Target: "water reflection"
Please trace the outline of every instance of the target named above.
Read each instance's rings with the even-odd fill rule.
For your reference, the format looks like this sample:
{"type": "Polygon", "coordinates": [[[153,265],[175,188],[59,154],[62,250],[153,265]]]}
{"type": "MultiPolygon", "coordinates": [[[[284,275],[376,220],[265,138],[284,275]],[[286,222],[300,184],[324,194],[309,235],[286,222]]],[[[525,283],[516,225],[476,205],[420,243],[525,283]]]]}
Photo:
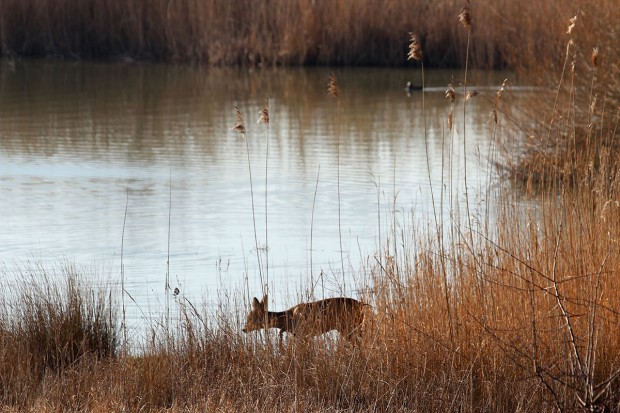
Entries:
{"type": "MultiPolygon", "coordinates": [[[[128,291],[143,308],[157,307],[162,301],[169,253],[171,283],[196,302],[204,294],[213,301],[221,288],[240,288],[258,296],[267,274],[258,270],[254,236],[248,163],[245,142],[231,130],[236,104],[245,114],[252,175],[259,255],[265,265],[265,246],[269,252],[269,281],[273,298],[294,295],[322,272],[332,278],[324,294],[351,293],[359,276],[358,270],[385,242],[397,191],[396,209],[404,216],[428,221],[432,212],[429,173],[438,200],[443,193],[446,201],[438,207],[448,215],[454,207],[453,199],[463,194],[463,113],[455,115],[455,134],[447,129],[449,105],[444,96],[445,84],[459,72],[427,72],[429,88],[424,98],[427,146],[421,93],[405,94],[405,82],[421,78],[417,70],[359,69],[335,70],[341,86],[341,104],[326,96],[327,69],[296,69],[255,71],[160,65],[139,65],[34,61],[0,65],[0,213],[7,219],[0,237],[0,257],[5,273],[19,267],[24,260],[54,261],[62,258],[112,267],[112,277],[119,277],[121,244],[128,291]],[[338,174],[340,178],[341,220],[346,275],[341,275],[338,217],[338,174]],[[258,111],[269,96],[271,127],[256,125],[258,111]],[[265,223],[265,197],[268,219],[265,223]]],[[[504,78],[499,74],[475,73],[471,76],[480,87],[481,95],[469,102],[465,118],[467,124],[468,178],[472,194],[483,194],[489,186],[488,158],[494,155],[488,122],[495,89],[504,78]]]]}

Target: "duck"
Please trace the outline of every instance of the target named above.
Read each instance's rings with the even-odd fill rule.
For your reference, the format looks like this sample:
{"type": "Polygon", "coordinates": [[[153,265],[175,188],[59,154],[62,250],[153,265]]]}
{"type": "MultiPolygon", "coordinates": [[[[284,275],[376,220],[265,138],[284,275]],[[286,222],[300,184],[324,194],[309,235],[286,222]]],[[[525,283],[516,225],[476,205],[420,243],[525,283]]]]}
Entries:
{"type": "Polygon", "coordinates": [[[405,90],[409,93],[415,91],[419,91],[423,89],[423,86],[413,85],[409,80],[406,85],[405,90]]]}

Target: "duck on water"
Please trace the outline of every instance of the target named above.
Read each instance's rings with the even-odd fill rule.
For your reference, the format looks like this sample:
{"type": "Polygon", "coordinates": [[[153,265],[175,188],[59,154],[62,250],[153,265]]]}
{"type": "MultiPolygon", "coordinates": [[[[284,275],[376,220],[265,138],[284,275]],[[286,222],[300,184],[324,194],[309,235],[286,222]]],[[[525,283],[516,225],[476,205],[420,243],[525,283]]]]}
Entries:
{"type": "Polygon", "coordinates": [[[424,87],[412,84],[412,82],[408,81],[406,85],[405,90],[409,93],[415,91],[421,91],[423,88],[424,87]]]}

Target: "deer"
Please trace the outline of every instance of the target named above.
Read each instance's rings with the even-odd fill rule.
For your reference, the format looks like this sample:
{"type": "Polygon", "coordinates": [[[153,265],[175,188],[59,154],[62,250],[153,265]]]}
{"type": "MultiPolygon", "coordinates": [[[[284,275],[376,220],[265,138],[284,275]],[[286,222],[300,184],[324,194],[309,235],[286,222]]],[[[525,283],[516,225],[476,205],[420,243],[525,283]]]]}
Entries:
{"type": "Polygon", "coordinates": [[[350,342],[361,339],[361,332],[365,318],[365,310],[366,304],[352,298],[344,297],[329,298],[313,302],[301,303],[284,311],[278,312],[267,311],[267,294],[260,302],[255,296],[252,301],[252,308],[247,317],[246,323],[242,330],[245,333],[262,329],[276,328],[280,330],[279,335],[281,345],[285,331],[295,336],[302,336],[307,337],[318,336],[335,329],[350,342]]]}

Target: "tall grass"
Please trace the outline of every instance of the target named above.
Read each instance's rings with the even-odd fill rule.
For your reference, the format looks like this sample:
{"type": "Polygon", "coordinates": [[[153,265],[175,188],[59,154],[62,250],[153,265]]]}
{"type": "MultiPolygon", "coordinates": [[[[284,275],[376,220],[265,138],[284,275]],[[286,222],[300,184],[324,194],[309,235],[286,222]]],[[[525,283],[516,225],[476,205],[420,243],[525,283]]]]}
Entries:
{"type": "Polygon", "coordinates": [[[81,366],[91,366],[101,360],[112,359],[117,355],[118,335],[116,305],[116,295],[103,289],[94,291],[86,287],[80,279],[80,269],[70,264],[64,264],[57,270],[49,270],[38,265],[32,265],[21,273],[10,277],[14,282],[10,284],[6,277],[3,282],[4,295],[0,309],[0,378],[3,390],[2,404],[27,403],[36,394],[40,384],[47,376],[63,376],[81,366]]]}
{"type": "MultiPolygon", "coordinates": [[[[350,346],[331,339],[288,340],[280,350],[273,335],[264,342],[238,332],[242,312],[231,305],[200,316],[178,300],[172,329],[155,329],[145,350],[131,349],[128,356],[114,357],[110,350],[71,352],[76,343],[91,343],[73,335],[56,335],[56,329],[46,327],[37,338],[5,311],[2,333],[2,406],[52,411],[105,410],[232,411],[471,411],[571,411],[591,394],[598,395],[595,405],[615,410],[620,398],[617,375],[620,368],[620,316],[617,305],[620,293],[616,287],[620,258],[617,236],[620,230],[620,208],[609,194],[619,191],[620,177],[609,181],[602,171],[582,190],[543,200],[539,211],[526,212],[513,205],[513,193],[505,193],[498,221],[503,223],[496,237],[480,236],[473,255],[465,248],[440,255],[430,249],[423,234],[404,234],[398,245],[405,246],[396,260],[385,259],[386,265],[371,267],[367,281],[372,287],[368,299],[375,315],[360,346],[350,346]],[[455,263],[446,302],[441,261],[455,263]],[[40,343],[55,342],[51,354],[40,343]],[[12,343],[32,343],[33,347],[12,343]],[[452,312],[452,327],[447,313],[452,312]]],[[[26,294],[10,303],[30,311],[19,314],[38,331],[49,322],[27,315],[41,313],[29,307],[34,285],[22,284],[26,294]]],[[[74,301],[60,293],[53,315],[61,312],[74,301]]],[[[56,285],[49,279],[42,287],[46,293],[56,285]]],[[[47,303],[38,305],[48,315],[47,303]]]]}
{"type": "MultiPolygon", "coordinates": [[[[234,64],[263,65],[338,64],[401,65],[405,62],[407,33],[414,29],[420,36],[423,48],[435,51],[425,57],[427,67],[463,66],[465,41],[455,24],[456,14],[463,4],[461,0],[419,1],[396,0],[385,4],[371,0],[348,2],[297,0],[276,0],[263,2],[216,0],[147,1],[143,0],[53,0],[5,0],[0,5],[0,50],[3,55],[32,56],[58,56],[70,58],[113,58],[124,57],[170,61],[188,61],[222,65],[234,64]]],[[[563,43],[561,18],[567,19],[579,9],[584,10],[584,18],[590,22],[583,31],[592,39],[606,37],[607,44],[600,44],[601,50],[613,48],[618,35],[619,12],[615,0],[599,0],[595,6],[585,0],[552,0],[524,5],[508,0],[475,2],[472,20],[485,23],[472,30],[471,60],[477,68],[528,67],[532,69],[556,66],[561,63],[561,54],[550,52],[563,43]]]]}

